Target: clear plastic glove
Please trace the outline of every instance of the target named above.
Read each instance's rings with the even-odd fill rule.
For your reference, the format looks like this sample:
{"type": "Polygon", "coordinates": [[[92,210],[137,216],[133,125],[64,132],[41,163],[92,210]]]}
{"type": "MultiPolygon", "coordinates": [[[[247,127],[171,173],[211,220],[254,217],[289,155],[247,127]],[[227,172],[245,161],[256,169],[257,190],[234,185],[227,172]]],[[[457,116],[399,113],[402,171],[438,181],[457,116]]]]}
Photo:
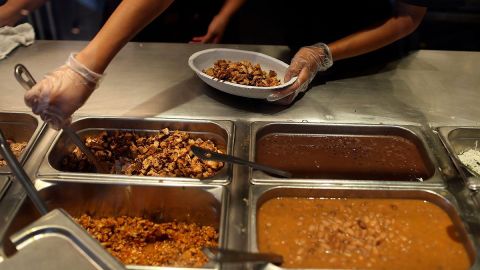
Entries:
{"type": "Polygon", "coordinates": [[[225,17],[217,15],[213,19],[210,24],[207,31],[206,35],[198,37],[194,37],[191,42],[194,43],[219,43],[221,40],[225,31],[228,21],[225,17]]]}
{"type": "Polygon", "coordinates": [[[33,113],[38,114],[43,120],[47,122],[55,129],[60,129],[62,126],[70,124],[72,114],[83,105],[88,98],[97,87],[103,75],[93,72],[75,59],[74,54],[71,54],[65,65],[58,68],[51,73],[47,75],[31,89],[25,93],[24,99],[26,104],[32,108],[33,113]]]}
{"type": "Polygon", "coordinates": [[[312,80],[319,71],[325,71],[333,65],[332,57],[329,49],[327,45],[323,43],[318,43],[314,45],[301,48],[294,56],[286,73],[284,79],[285,83],[294,77],[298,77],[296,81],[289,87],[287,89],[276,92],[267,97],[267,101],[271,102],[275,102],[278,104],[287,105],[293,102],[298,94],[305,91],[312,80]]]}

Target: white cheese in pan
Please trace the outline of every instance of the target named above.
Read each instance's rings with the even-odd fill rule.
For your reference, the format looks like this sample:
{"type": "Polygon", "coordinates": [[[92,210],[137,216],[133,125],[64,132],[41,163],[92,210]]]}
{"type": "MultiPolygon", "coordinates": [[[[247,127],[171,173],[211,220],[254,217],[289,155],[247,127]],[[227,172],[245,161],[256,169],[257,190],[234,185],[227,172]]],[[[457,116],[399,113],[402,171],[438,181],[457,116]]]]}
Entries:
{"type": "Polygon", "coordinates": [[[477,174],[480,175],[480,151],[479,151],[475,149],[470,149],[458,155],[460,161],[477,174]]]}

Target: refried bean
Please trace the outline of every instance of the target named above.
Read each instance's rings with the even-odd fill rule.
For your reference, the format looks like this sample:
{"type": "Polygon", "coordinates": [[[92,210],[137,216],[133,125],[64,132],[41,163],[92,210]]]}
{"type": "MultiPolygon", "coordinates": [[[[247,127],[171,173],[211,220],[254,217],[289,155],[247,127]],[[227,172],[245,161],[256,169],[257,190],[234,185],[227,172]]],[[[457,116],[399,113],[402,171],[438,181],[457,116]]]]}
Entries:
{"type": "Polygon", "coordinates": [[[455,226],[446,212],[432,203],[420,200],[402,199],[323,199],[285,197],[268,200],[260,207],[257,217],[257,239],[260,252],[270,252],[284,255],[284,267],[291,268],[374,269],[409,269],[413,270],[438,269],[454,269],[467,270],[473,261],[466,249],[466,234],[455,226]]]}
{"type": "Polygon", "coordinates": [[[201,267],[208,261],[207,257],[202,253],[202,247],[218,247],[218,233],[212,226],[201,226],[194,223],[175,222],[161,223],[155,223],[149,220],[138,217],[129,217],[125,216],[115,217],[94,218],[88,215],[83,215],[74,219],[96,239],[115,257],[125,264],[132,265],[164,266],[187,267],[201,267]]]}
{"type": "Polygon", "coordinates": [[[428,159],[417,146],[414,142],[400,136],[370,135],[357,135],[353,136],[337,135],[268,134],[260,138],[256,144],[256,162],[279,169],[291,172],[294,177],[303,178],[357,179],[376,180],[393,180],[414,181],[425,180],[431,177],[433,170],[428,159]]]}

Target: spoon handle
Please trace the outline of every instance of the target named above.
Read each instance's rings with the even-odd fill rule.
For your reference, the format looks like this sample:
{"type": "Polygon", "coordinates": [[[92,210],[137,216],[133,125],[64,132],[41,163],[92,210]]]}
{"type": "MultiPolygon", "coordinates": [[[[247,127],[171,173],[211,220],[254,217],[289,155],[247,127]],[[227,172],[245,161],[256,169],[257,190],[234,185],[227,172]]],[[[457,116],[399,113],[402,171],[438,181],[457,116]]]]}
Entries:
{"type": "Polygon", "coordinates": [[[255,253],[233,250],[215,248],[209,247],[211,248],[204,248],[203,251],[207,257],[211,260],[218,262],[225,263],[245,263],[249,262],[266,263],[272,263],[280,266],[283,262],[283,257],[280,255],[269,253],[255,253]]]}
{"type": "Polygon", "coordinates": [[[5,136],[0,129],[0,153],[7,162],[8,165],[18,180],[25,190],[27,194],[41,215],[44,215],[48,213],[48,208],[40,197],[35,188],[32,182],[12,152],[5,136]]]}
{"type": "Polygon", "coordinates": [[[245,160],[240,158],[229,155],[222,154],[204,149],[196,146],[190,146],[194,154],[205,160],[213,160],[226,162],[239,164],[249,166],[256,169],[282,177],[289,178],[292,176],[291,173],[281,170],[269,167],[270,166],[263,165],[245,160]]]}

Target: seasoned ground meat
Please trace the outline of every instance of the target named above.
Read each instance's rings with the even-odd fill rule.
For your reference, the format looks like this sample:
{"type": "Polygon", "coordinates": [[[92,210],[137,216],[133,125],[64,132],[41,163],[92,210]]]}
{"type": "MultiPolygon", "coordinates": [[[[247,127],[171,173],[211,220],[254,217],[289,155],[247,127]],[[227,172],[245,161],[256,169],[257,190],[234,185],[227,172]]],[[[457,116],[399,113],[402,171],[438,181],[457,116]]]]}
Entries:
{"type": "Polygon", "coordinates": [[[203,247],[218,247],[218,234],[214,228],[210,226],[202,226],[192,223],[175,222],[161,223],[155,223],[149,220],[138,217],[129,217],[125,216],[117,217],[94,218],[86,214],[74,219],[106,248],[111,254],[125,264],[132,265],[166,266],[185,267],[201,267],[208,261],[207,257],[201,251],[203,247]]]}
{"type": "MultiPolygon", "coordinates": [[[[8,145],[9,143],[10,148],[15,156],[16,156],[18,159],[26,147],[27,146],[27,142],[18,142],[18,143],[12,140],[7,140],[8,145]]],[[[3,159],[1,155],[0,156],[0,167],[6,166],[7,164],[5,160],[3,159]]]]}
{"type": "Polygon", "coordinates": [[[271,70],[267,73],[268,72],[262,70],[259,64],[255,64],[255,65],[248,61],[243,61],[235,62],[227,60],[217,60],[214,64],[214,66],[202,71],[206,74],[215,78],[222,80],[244,85],[265,87],[281,85],[281,81],[277,77],[276,71],[271,70]]]}
{"type": "MultiPolygon", "coordinates": [[[[86,137],[85,144],[94,154],[99,160],[105,163],[110,167],[111,173],[130,175],[205,178],[212,176],[222,168],[224,164],[221,162],[209,161],[204,161],[195,156],[190,149],[191,144],[219,153],[223,153],[212,141],[199,138],[192,138],[187,132],[175,131],[172,132],[165,128],[160,133],[148,135],[140,135],[134,132],[124,131],[104,131],[96,135],[86,137]]],[[[78,172],[94,172],[94,166],[90,164],[85,155],[76,147],[73,151],[62,160],[62,170],[78,172]]]]}

